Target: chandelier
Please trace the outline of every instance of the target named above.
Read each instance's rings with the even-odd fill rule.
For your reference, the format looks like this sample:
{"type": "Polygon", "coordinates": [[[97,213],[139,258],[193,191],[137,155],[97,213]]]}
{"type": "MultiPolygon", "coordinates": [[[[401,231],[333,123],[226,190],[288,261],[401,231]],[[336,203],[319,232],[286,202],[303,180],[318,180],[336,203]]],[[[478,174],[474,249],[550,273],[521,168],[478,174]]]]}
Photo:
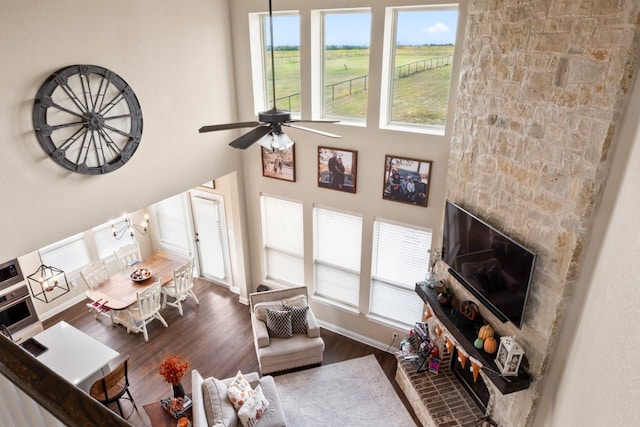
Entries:
{"type": "Polygon", "coordinates": [[[146,235],[149,227],[149,215],[145,213],[143,222],[141,224],[137,224],[133,223],[130,217],[130,214],[125,214],[122,218],[117,220],[116,223],[120,221],[125,221],[120,226],[116,226],[115,222],[111,222],[111,228],[114,239],[120,240],[125,234],[129,234],[129,236],[133,239],[136,231],[142,235],[146,235]]]}

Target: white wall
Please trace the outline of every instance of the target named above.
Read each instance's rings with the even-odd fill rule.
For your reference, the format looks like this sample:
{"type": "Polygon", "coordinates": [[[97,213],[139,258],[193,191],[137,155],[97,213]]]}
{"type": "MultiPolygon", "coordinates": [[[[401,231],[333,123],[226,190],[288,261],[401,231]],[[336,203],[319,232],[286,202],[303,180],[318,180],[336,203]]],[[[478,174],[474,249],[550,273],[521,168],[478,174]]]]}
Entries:
{"type": "Polygon", "coordinates": [[[198,134],[197,129],[202,125],[235,120],[236,113],[228,1],[192,0],[185,2],[149,0],[93,0],[20,1],[0,0],[0,89],[0,177],[2,200],[0,204],[0,260],[5,261],[99,224],[238,169],[241,159],[239,153],[227,146],[229,136],[225,134],[198,134]],[[52,161],[40,147],[35,137],[31,118],[35,94],[46,78],[58,69],[75,64],[92,64],[106,67],[123,77],[134,90],[141,104],[144,124],[141,144],[132,159],[117,171],[101,176],[87,176],[67,171],[52,161]]]}
{"type": "Polygon", "coordinates": [[[636,83],[613,156],[611,172],[605,190],[605,194],[595,218],[592,238],[587,250],[574,297],[562,326],[555,355],[552,359],[548,376],[543,388],[535,422],[536,426],[603,426],[640,425],[640,413],[637,400],[640,393],[640,365],[637,361],[640,350],[638,327],[640,292],[637,275],[638,259],[640,252],[640,197],[639,193],[640,171],[637,166],[640,162],[640,84],[636,83]]]}
{"type": "MultiPolygon", "coordinates": [[[[328,325],[339,325],[337,330],[375,345],[381,342],[385,349],[391,338],[390,328],[366,319],[369,301],[371,246],[373,238],[373,224],[376,217],[434,230],[434,243],[440,240],[451,130],[441,136],[383,130],[379,129],[380,94],[384,15],[385,7],[426,3],[421,1],[389,0],[382,2],[362,1],[314,0],[308,1],[282,0],[273,3],[274,10],[299,10],[301,26],[301,66],[302,112],[303,119],[311,118],[311,89],[309,40],[310,10],[335,9],[347,7],[370,7],[372,12],[372,25],[367,115],[368,119],[366,126],[335,124],[315,125],[316,128],[341,135],[342,139],[331,139],[294,129],[285,131],[295,142],[296,183],[262,177],[260,145],[255,144],[243,154],[248,229],[251,255],[252,289],[263,283],[266,270],[263,261],[259,197],[261,193],[302,201],[304,210],[305,260],[305,285],[313,285],[313,267],[312,210],[314,205],[362,214],[363,224],[360,314],[355,314],[313,301],[314,313],[328,325]],[[419,207],[382,199],[385,159],[386,154],[433,161],[432,177],[427,208],[419,207]],[[319,146],[332,147],[357,151],[357,193],[351,194],[318,187],[317,150],[319,146]]],[[[248,12],[266,12],[269,3],[263,0],[249,0],[230,3],[236,75],[238,82],[251,82],[248,12]]],[[[238,84],[239,120],[254,120],[252,85],[238,84]]],[[[464,7],[462,10],[461,26],[464,27],[464,7]]],[[[454,88],[457,74],[454,67],[454,88]]]]}

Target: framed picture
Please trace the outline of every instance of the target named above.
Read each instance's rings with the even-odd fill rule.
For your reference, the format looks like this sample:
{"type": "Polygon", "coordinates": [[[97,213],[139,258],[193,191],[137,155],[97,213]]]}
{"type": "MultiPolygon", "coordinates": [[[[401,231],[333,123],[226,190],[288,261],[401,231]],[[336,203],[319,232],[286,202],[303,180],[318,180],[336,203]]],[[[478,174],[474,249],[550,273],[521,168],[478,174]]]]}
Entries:
{"type": "Polygon", "coordinates": [[[345,192],[356,193],[356,179],[357,153],[356,151],[325,147],[318,147],[318,186],[345,192]]]}
{"type": "Polygon", "coordinates": [[[285,150],[270,150],[262,147],[262,166],[263,176],[293,182],[295,182],[295,145],[290,148],[285,150]]]}
{"type": "Polygon", "coordinates": [[[385,164],[383,190],[383,199],[395,201],[425,207],[427,206],[430,181],[430,177],[432,166],[432,161],[428,160],[422,160],[385,155],[385,164]]]}

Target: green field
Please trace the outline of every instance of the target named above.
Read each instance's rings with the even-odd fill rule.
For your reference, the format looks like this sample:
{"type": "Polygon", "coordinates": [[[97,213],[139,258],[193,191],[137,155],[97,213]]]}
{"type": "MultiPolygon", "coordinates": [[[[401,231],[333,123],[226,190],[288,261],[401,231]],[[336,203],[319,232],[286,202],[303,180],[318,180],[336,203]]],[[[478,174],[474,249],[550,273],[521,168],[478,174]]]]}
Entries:
{"type": "MultiPolygon", "coordinates": [[[[369,58],[367,50],[329,50],[326,55],[325,80],[325,111],[326,115],[360,118],[366,118],[366,88],[369,84],[369,58]]],[[[393,108],[393,121],[412,123],[426,123],[443,126],[445,120],[451,73],[451,65],[446,65],[421,72],[415,73],[396,80],[394,85],[393,108]]],[[[300,112],[299,56],[295,51],[275,51],[276,92],[279,99],[277,103],[278,107],[296,112],[300,112]]],[[[424,66],[424,60],[452,55],[454,46],[431,46],[399,48],[396,52],[396,68],[420,61],[419,68],[424,66]]],[[[267,83],[271,85],[270,74],[267,83]]]]}

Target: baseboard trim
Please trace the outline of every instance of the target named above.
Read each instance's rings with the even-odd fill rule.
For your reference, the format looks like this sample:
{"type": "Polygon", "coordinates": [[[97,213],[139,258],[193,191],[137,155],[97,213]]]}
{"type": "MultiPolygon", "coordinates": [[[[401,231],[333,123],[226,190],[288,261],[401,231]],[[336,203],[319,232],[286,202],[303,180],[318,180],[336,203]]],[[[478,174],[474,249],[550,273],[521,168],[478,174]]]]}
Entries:
{"type": "Polygon", "coordinates": [[[375,348],[392,354],[399,350],[397,347],[389,347],[389,345],[367,337],[349,330],[333,324],[317,319],[318,323],[321,327],[359,342],[370,346],[375,348]]]}

